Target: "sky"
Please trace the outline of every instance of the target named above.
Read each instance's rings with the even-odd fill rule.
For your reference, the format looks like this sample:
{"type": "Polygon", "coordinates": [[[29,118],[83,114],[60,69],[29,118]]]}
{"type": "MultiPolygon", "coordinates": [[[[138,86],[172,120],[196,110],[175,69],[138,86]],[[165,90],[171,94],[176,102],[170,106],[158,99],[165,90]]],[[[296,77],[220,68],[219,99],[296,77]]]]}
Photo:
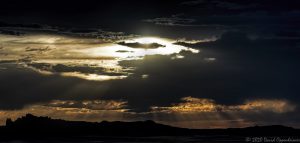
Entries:
{"type": "Polygon", "coordinates": [[[136,0],[82,1],[61,1],[55,0],[37,1],[33,0],[25,1],[10,0],[2,3],[0,11],[0,125],[4,125],[6,118],[15,119],[27,113],[61,119],[97,122],[105,121],[124,121],[153,120],[159,123],[188,128],[225,128],[280,124],[300,128],[299,88],[300,72],[300,0],[164,0],[150,0],[140,1],[136,0]]]}

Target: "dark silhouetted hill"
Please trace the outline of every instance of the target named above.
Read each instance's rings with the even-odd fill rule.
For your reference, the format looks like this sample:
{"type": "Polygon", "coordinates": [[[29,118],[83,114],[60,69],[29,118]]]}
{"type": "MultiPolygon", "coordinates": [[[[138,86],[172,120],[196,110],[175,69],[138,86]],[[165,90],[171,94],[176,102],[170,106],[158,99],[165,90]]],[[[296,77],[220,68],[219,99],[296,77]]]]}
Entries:
{"type": "Polygon", "coordinates": [[[48,117],[37,117],[28,113],[26,116],[19,118],[14,121],[7,119],[6,126],[0,127],[0,140],[31,139],[60,138],[66,138],[73,139],[78,138],[82,139],[93,138],[101,139],[109,137],[110,140],[115,138],[126,137],[130,139],[144,137],[164,137],[162,136],[177,137],[181,136],[190,137],[200,137],[201,140],[206,139],[211,139],[225,136],[230,139],[235,138],[242,139],[243,137],[256,136],[300,136],[299,129],[277,125],[269,126],[259,126],[243,128],[215,129],[188,129],[168,126],[168,125],[159,124],[152,121],[121,122],[120,121],[110,122],[105,121],[98,123],[78,121],[68,121],[57,119],[52,119],[48,117]]]}

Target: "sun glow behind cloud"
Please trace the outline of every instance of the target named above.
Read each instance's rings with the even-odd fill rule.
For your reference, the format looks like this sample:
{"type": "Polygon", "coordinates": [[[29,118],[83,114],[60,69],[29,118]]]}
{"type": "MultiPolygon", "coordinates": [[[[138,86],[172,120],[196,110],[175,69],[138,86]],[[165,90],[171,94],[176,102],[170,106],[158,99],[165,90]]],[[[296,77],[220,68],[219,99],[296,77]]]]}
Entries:
{"type": "Polygon", "coordinates": [[[42,74],[58,74],[62,76],[67,76],[76,77],[88,80],[95,80],[100,81],[126,78],[130,73],[129,71],[134,69],[128,69],[119,65],[119,62],[125,60],[141,60],[148,55],[167,55],[176,54],[176,58],[184,58],[184,56],[178,54],[182,50],[190,51],[193,53],[197,53],[200,51],[190,48],[173,44],[176,40],[154,37],[147,37],[133,38],[122,41],[129,43],[150,44],[154,43],[161,46],[146,49],[142,47],[137,47],[133,48],[129,46],[112,43],[102,42],[101,40],[95,41],[88,39],[82,39],[50,35],[33,36],[35,35],[28,36],[26,35],[21,37],[16,37],[10,36],[0,40],[3,42],[2,53],[7,53],[4,55],[0,55],[1,59],[10,60],[17,60],[22,65],[27,68],[30,68],[42,74]],[[67,66],[68,69],[76,69],[84,67],[87,71],[89,67],[102,69],[103,72],[84,73],[84,72],[75,70],[71,71],[54,70],[52,69],[58,65],[62,65],[67,66]]]}
{"type": "Polygon", "coordinates": [[[136,42],[139,43],[144,44],[157,43],[165,46],[151,49],[137,48],[132,48],[127,46],[115,44],[110,44],[102,46],[84,49],[76,50],[73,51],[76,52],[83,53],[93,57],[105,56],[110,57],[108,56],[114,57],[119,60],[138,59],[142,58],[147,55],[157,55],[155,54],[162,55],[168,55],[176,53],[178,53],[183,50],[187,50],[193,52],[193,53],[197,53],[200,51],[190,48],[189,48],[182,46],[173,44],[174,41],[168,39],[149,37],[143,37],[145,38],[140,38],[125,40],[125,42],[132,43],[136,42]],[[121,51],[123,52],[118,52],[121,51]]]}
{"type": "MultiPolygon", "coordinates": [[[[198,53],[200,51],[198,50],[197,50],[178,45],[174,45],[172,40],[160,38],[149,37],[145,37],[143,38],[139,38],[127,40],[124,41],[129,42],[136,42],[144,44],[155,43],[156,43],[160,44],[165,46],[152,49],[134,48],[133,48],[126,46],[115,44],[105,44],[98,47],[71,50],[72,52],[80,54],[84,54],[84,56],[93,58],[102,57],[111,57],[115,59],[113,60],[102,60],[100,65],[99,63],[98,65],[99,67],[103,67],[109,69],[119,69],[119,72],[123,72],[123,68],[118,65],[118,61],[127,60],[131,60],[142,59],[144,56],[149,55],[168,55],[178,53],[183,50],[188,50],[194,53],[198,53]]],[[[62,75],[74,76],[82,78],[89,80],[103,80],[118,79],[122,79],[127,77],[126,75],[120,76],[115,76],[95,75],[97,74],[89,75],[83,75],[79,73],[66,73],[62,75]]],[[[183,57],[183,56],[178,55],[178,57],[184,58],[183,57]]]]}

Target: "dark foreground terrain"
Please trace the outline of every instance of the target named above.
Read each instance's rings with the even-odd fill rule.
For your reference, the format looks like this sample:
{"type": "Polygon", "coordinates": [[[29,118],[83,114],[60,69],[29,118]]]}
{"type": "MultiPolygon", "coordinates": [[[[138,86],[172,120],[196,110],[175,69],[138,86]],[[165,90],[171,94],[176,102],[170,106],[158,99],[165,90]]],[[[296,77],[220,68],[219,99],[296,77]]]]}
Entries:
{"type": "Polygon", "coordinates": [[[217,129],[189,129],[173,127],[156,123],[152,121],[124,122],[108,122],[104,121],[99,123],[84,122],[78,121],[68,121],[56,119],[52,119],[48,117],[38,117],[29,114],[14,121],[8,119],[5,126],[0,127],[0,142],[22,143],[27,142],[98,142],[116,142],[120,143],[137,142],[179,142],[211,143],[224,142],[296,142],[300,142],[300,130],[288,127],[278,125],[270,126],[259,126],[243,128],[217,129]]]}

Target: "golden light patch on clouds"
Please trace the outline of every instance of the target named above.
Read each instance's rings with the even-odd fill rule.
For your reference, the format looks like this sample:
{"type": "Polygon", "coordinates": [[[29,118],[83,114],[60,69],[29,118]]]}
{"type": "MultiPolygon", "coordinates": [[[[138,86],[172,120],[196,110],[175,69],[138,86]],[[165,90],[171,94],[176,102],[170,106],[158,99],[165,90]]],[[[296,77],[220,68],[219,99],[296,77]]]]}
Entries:
{"type": "Polygon", "coordinates": [[[290,103],[284,100],[279,100],[277,99],[271,100],[262,99],[260,100],[247,101],[244,105],[240,105],[236,107],[232,107],[235,108],[237,108],[243,110],[261,110],[270,111],[274,112],[279,113],[289,112],[294,110],[296,106],[295,105],[291,105],[290,103]]]}
{"type": "Polygon", "coordinates": [[[292,104],[285,100],[273,99],[268,99],[252,100],[248,101],[241,105],[223,105],[215,103],[214,100],[202,98],[187,97],[183,97],[185,98],[182,98],[182,103],[175,104],[171,106],[167,107],[160,107],[156,106],[151,108],[153,112],[165,112],[170,113],[174,112],[185,113],[209,112],[238,112],[242,111],[257,112],[266,111],[278,113],[282,113],[294,111],[296,105],[292,105],[292,104]]]}
{"type": "Polygon", "coordinates": [[[66,45],[71,44],[96,44],[107,43],[105,39],[88,38],[70,37],[57,34],[29,34],[21,36],[7,35],[1,35],[0,33],[0,42],[3,44],[11,44],[9,45],[18,44],[51,44],[55,45],[66,44],[66,45]]]}
{"type": "Polygon", "coordinates": [[[131,112],[127,105],[127,101],[105,100],[88,100],[84,101],[66,100],[55,100],[45,104],[39,104],[28,106],[19,110],[12,110],[0,111],[0,124],[4,125],[6,118],[10,118],[15,119],[29,113],[39,116],[47,116],[54,118],[68,120],[99,122],[103,120],[114,121],[122,121],[145,120],[145,118],[137,118],[146,115],[151,115],[151,119],[157,122],[180,127],[197,128],[218,128],[239,127],[243,127],[255,125],[258,121],[249,119],[249,115],[256,115],[262,111],[266,111],[276,113],[282,113],[289,112],[294,110],[294,106],[289,104],[286,100],[267,100],[265,99],[248,101],[241,105],[231,106],[219,105],[210,99],[206,99],[189,97],[182,98],[182,102],[169,107],[152,107],[152,112],[140,113],[131,112]],[[219,112],[226,112],[228,116],[224,116],[219,112]]]}
{"type": "Polygon", "coordinates": [[[165,112],[210,112],[216,110],[216,105],[213,101],[213,100],[208,99],[204,99],[189,97],[185,97],[183,98],[182,99],[183,103],[180,103],[170,107],[152,107],[153,112],[154,111],[165,112]]]}
{"type": "Polygon", "coordinates": [[[77,101],[69,100],[65,101],[59,100],[55,100],[44,106],[54,107],[69,108],[92,109],[90,110],[113,110],[123,112],[128,110],[127,108],[126,110],[127,102],[125,101],[121,101],[107,100],[95,100],[77,101]]]}

